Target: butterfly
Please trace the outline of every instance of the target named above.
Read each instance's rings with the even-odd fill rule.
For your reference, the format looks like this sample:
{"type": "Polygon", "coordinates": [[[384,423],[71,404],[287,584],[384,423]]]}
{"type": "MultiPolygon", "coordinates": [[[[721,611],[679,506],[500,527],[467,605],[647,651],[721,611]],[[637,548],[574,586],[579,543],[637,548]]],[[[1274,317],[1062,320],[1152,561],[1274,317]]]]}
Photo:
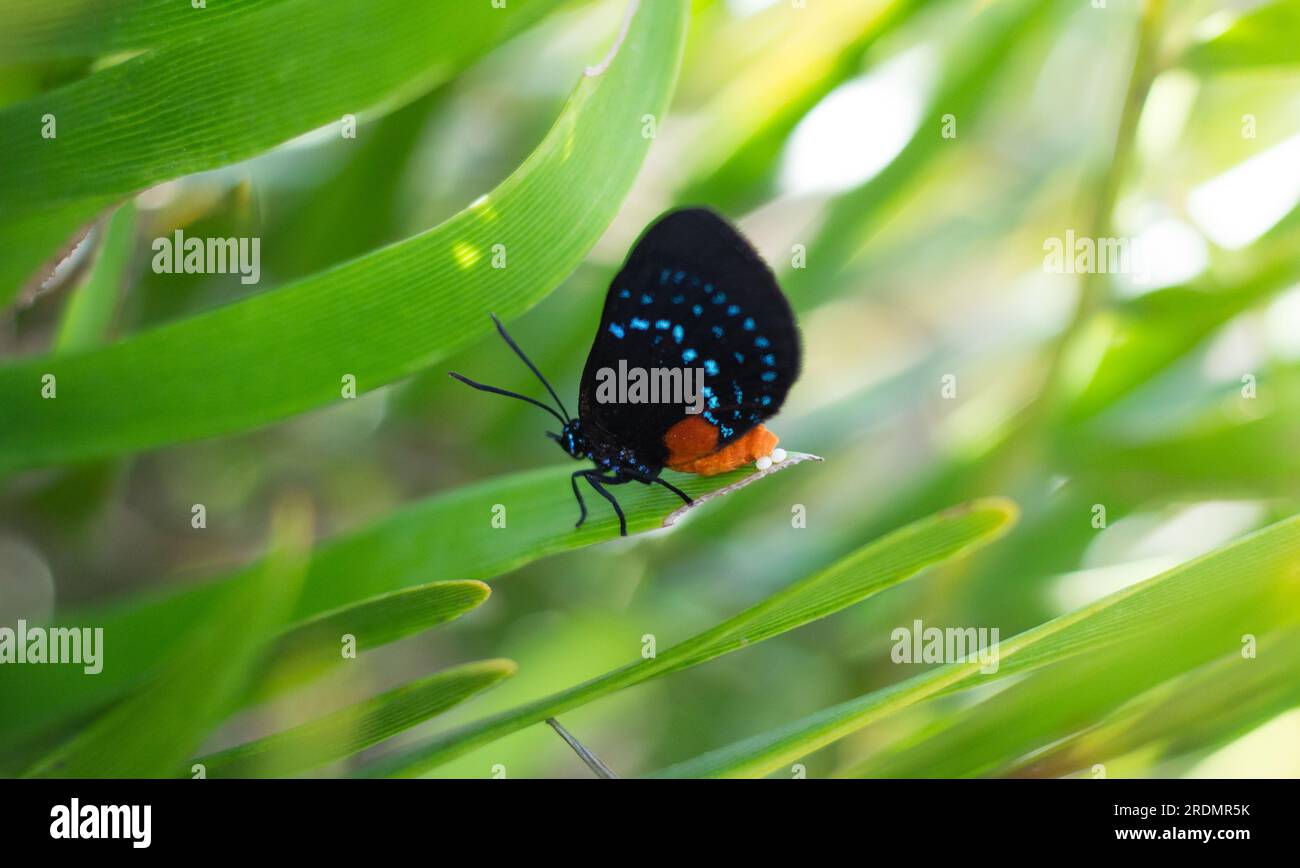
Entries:
{"type": "Polygon", "coordinates": [[[801,370],[802,353],[799,331],[792,312],[771,270],[742,235],[720,215],[706,208],[684,208],[665,213],[642,233],[610,287],[580,385],[577,418],[572,418],[552,386],[493,315],[498,334],[545,386],[559,410],[531,397],[477,382],[453,371],[449,375],[475,389],[525,401],[552,413],[562,428],[546,434],[573,458],[590,460],[595,466],[573,472],[570,482],[581,513],[575,527],[581,526],[589,513],[578,484],[581,479],[614,507],[622,535],[627,535],[625,514],[608,487],[634,482],[661,485],[689,504],[692,498],[660,475],[664,469],[710,476],[770,458],[779,439],[761,424],[777,414],[801,370]],[[612,380],[646,380],[645,373],[662,388],[642,388],[612,380]]]}

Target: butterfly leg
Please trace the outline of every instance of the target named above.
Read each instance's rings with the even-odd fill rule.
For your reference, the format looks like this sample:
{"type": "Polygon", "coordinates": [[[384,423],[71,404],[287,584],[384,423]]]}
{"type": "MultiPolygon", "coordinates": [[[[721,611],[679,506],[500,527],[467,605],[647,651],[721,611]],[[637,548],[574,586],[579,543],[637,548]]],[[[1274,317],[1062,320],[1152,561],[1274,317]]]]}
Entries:
{"type": "Polygon", "coordinates": [[[683,491],[660,477],[649,477],[646,484],[652,483],[656,483],[663,486],[681,498],[687,504],[691,504],[695,501],[683,491]]]}
{"type": "Polygon", "coordinates": [[[682,490],[658,476],[638,475],[630,475],[629,478],[647,485],[652,484],[658,484],[663,486],[681,498],[687,504],[691,504],[695,501],[682,490]]]}
{"type": "Polygon", "coordinates": [[[614,495],[604,488],[603,481],[612,484],[620,484],[628,480],[617,477],[607,479],[601,477],[599,471],[593,470],[586,473],[585,477],[595,491],[610,503],[619,519],[621,536],[627,536],[626,518],[614,495]]]}
{"type": "Polygon", "coordinates": [[[588,469],[576,471],[571,476],[571,482],[573,493],[580,507],[580,516],[574,528],[580,527],[585,521],[588,511],[583,498],[579,490],[578,483],[579,478],[586,478],[591,471],[588,469]]]}

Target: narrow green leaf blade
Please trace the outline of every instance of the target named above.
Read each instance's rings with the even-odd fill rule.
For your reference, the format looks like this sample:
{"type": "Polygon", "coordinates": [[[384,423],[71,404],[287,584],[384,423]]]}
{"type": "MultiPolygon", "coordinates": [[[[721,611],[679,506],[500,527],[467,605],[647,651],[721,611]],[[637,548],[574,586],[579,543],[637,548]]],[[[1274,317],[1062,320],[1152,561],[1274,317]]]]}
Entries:
{"type": "Polygon", "coordinates": [[[0,27],[0,54],[11,61],[94,56],[147,49],[178,41],[231,18],[247,21],[249,13],[282,0],[237,0],[213,4],[203,9],[194,9],[191,3],[177,3],[170,0],[116,0],[88,3],[83,0],[7,0],[1,13],[4,26],[0,27]]]}
{"type": "MultiPolygon", "coordinates": [[[[425,585],[431,581],[470,578],[489,579],[537,559],[616,538],[619,525],[610,511],[595,511],[580,530],[573,527],[576,511],[568,481],[572,466],[557,466],[490,480],[445,492],[403,508],[370,526],[325,542],[314,552],[293,619],[295,624],[384,595],[425,585]],[[508,532],[491,526],[495,504],[506,504],[509,517],[508,532]]],[[[32,732],[67,716],[111,700],[142,679],[156,666],[159,653],[168,655],[224,592],[225,587],[258,568],[255,564],[189,589],[125,601],[63,618],[66,623],[100,624],[119,637],[115,653],[92,682],[62,669],[39,672],[28,667],[0,667],[0,704],[10,702],[25,709],[23,716],[0,717],[0,736],[32,732]]],[[[631,533],[658,528],[681,501],[658,486],[633,486],[619,493],[631,533]]],[[[752,470],[747,469],[714,477],[678,476],[673,481],[696,498],[740,481],[752,470]]]]}
{"type": "MultiPolygon", "coordinates": [[[[245,688],[265,646],[290,613],[304,574],[311,533],[311,509],[304,502],[290,501],[278,508],[273,531],[276,552],[263,567],[226,589],[215,610],[168,661],[163,671],[134,697],[108,711],[28,771],[28,777],[176,777],[190,774],[186,760],[232,707],[245,688]]],[[[110,660],[116,635],[105,629],[101,654],[110,660]]]]}
{"type": "Polygon", "coordinates": [[[406,684],[357,704],[288,730],[197,759],[204,766],[208,778],[273,777],[291,776],[355,754],[433,717],[513,675],[518,667],[512,660],[495,659],[458,666],[406,684]]]}
{"type": "Polygon", "coordinates": [[[318,656],[323,648],[336,653],[339,635],[350,634],[358,639],[357,651],[363,651],[386,644],[455,619],[484,603],[491,594],[489,586],[479,581],[465,580],[436,582],[385,594],[313,617],[286,633],[277,644],[278,653],[288,656],[318,656]]]}
{"type": "Polygon", "coordinates": [[[1290,621],[1300,616],[1300,515],[1238,540],[1221,549],[999,643],[998,672],[982,676],[980,660],[951,663],[902,682],[824,710],[777,729],[691,759],[657,773],[655,777],[755,777],[765,775],[834,742],[889,713],[935,695],[1074,657],[1113,648],[1132,636],[1163,628],[1173,634],[1194,629],[1208,641],[1199,643],[1200,650],[1213,656],[1238,642],[1243,621],[1274,623],[1290,621]]]}
{"type": "Polygon", "coordinates": [[[245,429],[340,399],[344,377],[354,376],[358,391],[367,391],[426,367],[491,330],[488,311],[511,317],[543,299],[580,262],[611,221],[650,145],[641,134],[644,114],[662,115],[672,90],[688,16],[685,0],[640,4],[624,41],[604,73],[584,76],[550,134],[521,167],[497,189],[437,228],[296,283],[144,333],[107,347],[65,357],[28,359],[0,367],[0,401],[22,424],[0,426],[0,469],[73,461],[245,429]],[[57,376],[58,400],[41,400],[40,378],[49,372],[57,376]],[[508,250],[508,268],[493,268],[495,246],[508,250]]]}
{"type": "MultiPolygon", "coordinates": [[[[1104,748],[1105,740],[1083,734],[1127,702],[1162,697],[1160,719],[1169,735],[1198,728],[1205,733],[1204,721],[1217,716],[1219,704],[1230,704],[1234,711],[1246,709],[1255,697],[1270,696],[1270,685],[1288,683],[1281,675],[1296,659],[1295,649],[1283,648],[1279,655],[1270,635],[1263,637],[1260,660],[1243,660],[1240,651],[1208,668],[1220,676],[1194,671],[1215,645],[1181,621],[1174,632],[1156,628],[1103,652],[1081,655],[1033,671],[1026,679],[973,706],[943,717],[938,725],[879,751],[844,771],[840,776],[894,778],[927,777],[969,777],[1002,774],[1049,746],[1057,753],[1073,740],[1088,746],[1085,769],[1115,753],[1104,748]]],[[[1145,734],[1134,730],[1136,710],[1131,708],[1110,725],[1112,739],[1132,751],[1155,739],[1149,725],[1145,734]]],[[[1051,762],[1035,761],[1036,774],[1063,774],[1073,769],[1061,766],[1070,759],[1063,757],[1051,762]]],[[[1214,625],[1226,632],[1231,624],[1214,625]]],[[[1254,618],[1254,630],[1264,625],[1254,618]]],[[[1291,695],[1300,695],[1300,687],[1294,687],[1291,695]]]]}
{"type": "Polygon", "coordinates": [[[635,662],[574,687],[504,713],[462,727],[408,750],[384,763],[373,773],[396,776],[417,776],[476,747],[609,694],[662,675],[699,664],[827,616],[916,575],[925,568],[961,554],[1000,536],[1016,518],[1015,506],[1004,499],[980,500],[916,522],[884,537],[709,630],[658,653],[656,657],[635,662]]]}
{"type": "Polygon", "coordinates": [[[1293,285],[1300,276],[1300,256],[1295,251],[1296,240],[1279,231],[1275,242],[1255,246],[1257,264],[1226,286],[1224,281],[1210,274],[1186,285],[1160,289],[1115,307],[1096,322],[1095,333],[1106,345],[1089,378],[1067,408],[1067,419],[1072,422],[1083,421],[1103,411],[1150,380],[1186,354],[1232,318],[1293,285]]]}
{"type": "MultiPolygon", "coordinates": [[[[125,196],[156,182],[236,162],[351,113],[360,112],[402,88],[421,89],[441,77],[556,5],[552,0],[518,0],[501,9],[489,3],[411,3],[406,0],[280,0],[274,3],[252,3],[208,18],[188,36],[103,69],[66,86],[0,111],[0,135],[11,151],[0,167],[0,196],[11,209],[53,205],[100,196],[125,196]],[[57,136],[42,137],[42,117],[55,117],[57,136]],[[296,34],[290,51],[285,43],[287,33],[296,34]]],[[[185,9],[194,20],[207,11],[185,9]]]]}
{"type": "Polygon", "coordinates": [[[313,617],[292,628],[277,641],[271,657],[277,662],[251,699],[263,699],[318,675],[346,660],[340,652],[343,636],[351,636],[357,653],[363,653],[456,619],[484,603],[490,595],[490,587],[482,582],[465,580],[436,582],[384,594],[313,617]]]}
{"type": "Polygon", "coordinates": [[[7,11],[12,27],[0,20],[0,57],[37,55],[159,48],[108,67],[70,85],[0,111],[0,137],[18,151],[0,165],[0,199],[11,205],[0,217],[0,307],[22,289],[35,292],[34,271],[57,260],[56,251],[104,210],[141,188],[191,172],[214,168],[254,155],[325,124],[431,88],[448,80],[503,40],[523,30],[559,4],[554,0],[518,0],[501,9],[485,3],[336,0],[249,0],[211,4],[201,11],[171,0],[127,0],[128,5],[24,0],[21,8],[7,11]],[[46,115],[56,122],[56,137],[41,137],[46,115]],[[285,33],[294,35],[294,50],[285,50],[285,33]]]}
{"type": "Polygon", "coordinates": [[[1248,658],[1239,650],[1196,671],[1143,694],[1097,724],[1060,740],[1015,769],[1016,775],[1057,776],[1092,767],[1097,762],[1155,746],[1154,756],[1166,758],[1214,747],[1253,729],[1274,717],[1300,705],[1300,680],[1295,677],[1300,670],[1300,631],[1292,629],[1260,637],[1257,656],[1248,658]]]}
{"type": "Polygon", "coordinates": [[[36,208],[0,215],[0,309],[16,298],[19,305],[29,304],[38,294],[44,281],[61,258],[68,255],[82,239],[98,217],[110,213],[118,201],[112,197],[101,197],[45,208],[36,208]]]}
{"type": "Polygon", "coordinates": [[[134,205],[128,202],[118,208],[107,222],[101,248],[86,280],[76,288],[67,302],[55,341],[56,352],[65,353],[88,349],[103,343],[111,327],[126,270],[129,265],[136,231],[136,215],[134,205]]]}

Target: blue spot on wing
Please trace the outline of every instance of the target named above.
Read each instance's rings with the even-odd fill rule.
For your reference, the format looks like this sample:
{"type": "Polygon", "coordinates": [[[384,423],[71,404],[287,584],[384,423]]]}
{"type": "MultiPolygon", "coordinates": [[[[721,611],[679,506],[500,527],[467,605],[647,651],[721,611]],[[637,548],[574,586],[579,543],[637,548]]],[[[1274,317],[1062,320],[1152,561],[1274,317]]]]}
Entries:
{"type": "Polygon", "coordinates": [[[609,328],[610,333],[614,335],[617,338],[623,338],[625,334],[623,327],[617,323],[610,323],[609,328]]]}

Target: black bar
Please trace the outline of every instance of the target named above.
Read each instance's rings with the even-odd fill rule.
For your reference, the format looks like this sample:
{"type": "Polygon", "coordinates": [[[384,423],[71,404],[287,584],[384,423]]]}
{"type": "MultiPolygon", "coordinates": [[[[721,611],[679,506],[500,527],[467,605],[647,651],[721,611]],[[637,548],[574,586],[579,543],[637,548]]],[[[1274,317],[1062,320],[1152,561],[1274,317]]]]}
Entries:
{"type": "Polygon", "coordinates": [[[0,827],[5,843],[49,851],[155,852],[211,855],[284,852],[336,854],[343,848],[435,847],[449,860],[451,841],[526,845],[530,839],[544,852],[558,842],[603,843],[641,861],[646,847],[674,849],[700,834],[718,843],[802,842],[803,847],[842,846],[851,841],[866,860],[877,843],[908,844],[927,854],[952,847],[994,847],[998,853],[1075,853],[1074,848],[1104,845],[1122,850],[1181,852],[1195,848],[1221,855],[1262,844],[1275,849],[1295,841],[1295,807],[1300,788],[1295,781],[1178,781],[1112,780],[828,781],[633,782],[494,780],[439,781],[328,780],[0,781],[0,827]],[[50,831],[61,807],[70,811],[75,797],[81,813],[89,806],[149,805],[149,847],[134,848],[128,834],[118,839],[53,838],[50,831]]]}

